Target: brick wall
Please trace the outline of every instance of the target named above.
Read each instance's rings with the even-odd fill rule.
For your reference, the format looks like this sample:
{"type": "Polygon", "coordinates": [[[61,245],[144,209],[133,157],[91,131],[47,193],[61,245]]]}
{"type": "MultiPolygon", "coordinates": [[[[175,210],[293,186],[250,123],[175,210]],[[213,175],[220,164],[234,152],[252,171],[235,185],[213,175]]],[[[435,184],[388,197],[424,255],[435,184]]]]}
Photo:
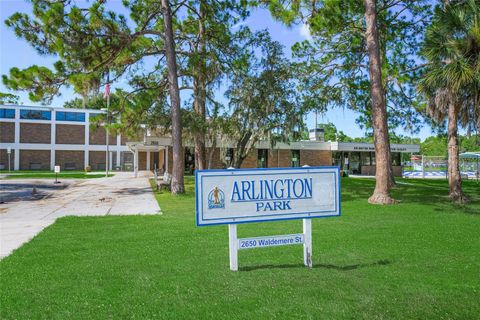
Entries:
{"type": "Polygon", "coordinates": [[[110,151],[112,155],[111,157],[112,161],[112,169],[115,170],[115,167],[120,166],[120,164],[117,164],[116,158],[117,152],[115,151],[110,151]]]}
{"type": "Polygon", "coordinates": [[[257,168],[257,163],[258,153],[257,149],[251,149],[247,156],[242,163],[241,168],[257,168]]]}
{"type": "Polygon", "coordinates": [[[269,150],[268,161],[268,166],[269,168],[286,167],[291,167],[291,150],[281,150],[275,149],[273,150],[269,150]]]}
{"type": "Polygon", "coordinates": [[[51,150],[20,150],[20,170],[32,170],[36,169],[41,170],[50,170],[50,156],[51,150]]]}
{"type": "Polygon", "coordinates": [[[120,135],[120,144],[123,146],[127,144],[127,142],[132,141],[143,141],[143,132],[141,129],[138,133],[131,137],[127,137],[126,135],[120,135]]]}
{"type": "MultiPolygon", "coordinates": [[[[168,149],[168,172],[171,173],[172,173],[173,165],[173,152],[172,147],[169,146],[168,149]]],[[[183,159],[185,156],[185,152],[183,152],[181,156],[183,159]]]]}
{"type": "Polygon", "coordinates": [[[24,123],[20,123],[20,143],[43,143],[47,144],[51,143],[51,124],[24,123]]]}
{"type": "Polygon", "coordinates": [[[59,150],[55,151],[55,165],[60,165],[61,170],[84,170],[84,151],[59,150]]]}
{"type": "Polygon", "coordinates": [[[277,161],[278,163],[277,156],[277,150],[273,149],[269,149],[268,151],[267,168],[274,168],[278,167],[277,161]]]}
{"type": "Polygon", "coordinates": [[[155,167],[155,153],[157,152],[150,152],[150,168],[147,168],[147,170],[153,170],[155,167]]]}
{"type": "Polygon", "coordinates": [[[13,143],[15,139],[15,123],[11,122],[0,122],[0,142],[5,143],[13,143]]]}
{"type": "Polygon", "coordinates": [[[11,150],[11,154],[9,155],[7,152],[7,149],[0,149],[0,166],[1,164],[0,168],[6,170],[8,170],[8,161],[10,155],[10,170],[14,170],[14,156],[15,150],[13,149],[11,150]],[[2,168],[1,168],[2,166],[4,167],[2,168]]]}
{"type": "MultiPolygon", "coordinates": [[[[215,148],[214,152],[213,153],[212,159],[210,167],[212,169],[221,169],[225,168],[225,164],[221,161],[220,154],[221,156],[220,149],[221,148],[215,148]]],[[[208,162],[211,150],[211,148],[206,148],[206,157],[207,162],[206,164],[208,168],[208,162]]]]}
{"type": "Polygon", "coordinates": [[[311,166],[331,166],[332,164],[332,156],[331,151],[323,150],[301,150],[300,153],[300,166],[308,165],[311,166]]]}
{"type": "Polygon", "coordinates": [[[146,170],[146,152],[139,152],[138,155],[139,159],[138,160],[138,170],[146,170]]]}
{"type": "Polygon", "coordinates": [[[81,125],[76,125],[56,124],[56,144],[85,144],[85,126],[81,125]]]}
{"type": "Polygon", "coordinates": [[[165,170],[164,166],[164,162],[165,150],[160,150],[159,153],[159,163],[158,168],[162,171],[160,172],[165,172],[162,170],[165,170]]]}
{"type": "MultiPolygon", "coordinates": [[[[331,152],[322,150],[301,150],[300,159],[300,165],[302,166],[306,164],[313,166],[330,166],[332,162],[331,152]]],[[[285,167],[291,167],[292,151],[288,149],[282,150],[278,150],[269,150],[268,157],[268,168],[285,167]]],[[[252,149],[242,163],[241,168],[257,168],[258,149],[252,149]]],[[[211,169],[219,169],[226,168],[220,158],[220,150],[218,147],[214,152],[211,169]]],[[[173,158],[172,148],[168,146],[168,158],[169,156],[168,165],[168,169],[171,174],[173,158]]],[[[146,167],[146,162],[142,165],[140,161],[141,166],[139,170],[146,167]]],[[[208,160],[208,153],[211,149],[207,148],[207,162],[208,160]]],[[[159,158],[163,159],[163,155],[161,153],[159,158]]],[[[139,156],[140,160],[143,161],[141,156],[139,156]]],[[[153,164],[153,159],[151,163],[153,164]]],[[[142,157],[146,157],[146,155],[142,157]]]]}
{"type": "Polygon", "coordinates": [[[154,170],[155,168],[155,163],[157,169],[162,169],[163,163],[163,151],[161,150],[157,152],[156,151],[152,151],[150,154],[150,169],[148,170],[154,170]]]}
{"type": "Polygon", "coordinates": [[[166,147],[168,148],[168,172],[171,173],[172,173],[173,165],[173,151],[172,147],[168,146],[170,147],[166,147]]]}
{"type": "MultiPolygon", "coordinates": [[[[376,166],[374,165],[370,165],[372,166],[361,166],[361,174],[363,175],[367,175],[374,176],[376,173],[376,166]]],[[[402,177],[402,166],[392,166],[393,170],[393,175],[397,177],[402,177]]]]}
{"type": "Polygon", "coordinates": [[[106,166],[106,152],[102,151],[89,151],[89,166],[90,164],[92,170],[105,170],[106,166]]]}
{"type": "Polygon", "coordinates": [[[134,154],[128,151],[122,151],[120,155],[121,163],[121,165],[124,167],[121,169],[133,171],[134,169],[134,154]]]}
{"type": "Polygon", "coordinates": [[[131,137],[130,138],[125,135],[121,135],[121,145],[126,145],[126,142],[133,141],[143,141],[144,139],[143,134],[138,134],[138,135],[131,137]]]}
{"type": "MultiPolygon", "coordinates": [[[[94,128],[90,127],[89,140],[89,144],[94,145],[105,145],[106,143],[106,130],[102,127],[94,128]]],[[[116,136],[109,135],[109,144],[112,145],[116,145],[116,136]]]]}

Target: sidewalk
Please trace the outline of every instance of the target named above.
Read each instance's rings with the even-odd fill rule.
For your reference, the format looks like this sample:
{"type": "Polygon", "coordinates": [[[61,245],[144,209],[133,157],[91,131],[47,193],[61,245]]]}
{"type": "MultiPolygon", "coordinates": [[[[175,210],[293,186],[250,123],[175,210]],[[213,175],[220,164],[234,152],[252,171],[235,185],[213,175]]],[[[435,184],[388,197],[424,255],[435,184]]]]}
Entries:
{"type": "MultiPolygon", "coordinates": [[[[42,200],[9,202],[0,205],[0,259],[6,256],[32,238],[46,227],[54,222],[57,218],[65,216],[91,216],[161,214],[160,209],[151,189],[148,179],[145,175],[134,179],[134,173],[116,173],[114,177],[93,179],[73,182],[70,187],[62,190],[54,191],[42,200]]],[[[50,180],[40,180],[45,184],[54,182],[50,180]]],[[[24,179],[18,183],[25,183],[24,179]]],[[[12,184],[12,179],[7,182],[12,184]]]]}

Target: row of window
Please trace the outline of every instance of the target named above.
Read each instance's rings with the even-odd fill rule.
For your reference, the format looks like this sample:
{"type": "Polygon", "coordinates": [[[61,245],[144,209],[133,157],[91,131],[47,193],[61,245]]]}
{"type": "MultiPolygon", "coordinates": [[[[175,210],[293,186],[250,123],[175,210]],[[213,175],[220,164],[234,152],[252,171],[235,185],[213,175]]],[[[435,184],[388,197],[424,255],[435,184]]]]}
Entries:
{"type": "MultiPolygon", "coordinates": [[[[24,109],[20,111],[20,119],[39,120],[51,120],[51,111],[33,110],[24,109]]],[[[85,122],[86,117],[85,113],[81,112],[56,111],[56,120],[61,121],[81,122],[85,122]]],[[[7,119],[15,119],[15,109],[4,108],[0,108],[0,118],[7,119]]],[[[92,118],[101,114],[91,114],[92,118]]]]}
{"type": "MultiPolygon", "coordinates": [[[[347,152],[339,151],[332,153],[333,163],[334,166],[339,166],[343,170],[348,170],[354,173],[361,173],[361,166],[374,166],[376,162],[375,161],[375,152],[347,152]]],[[[391,155],[392,161],[392,165],[397,166],[401,165],[401,153],[396,152],[392,152],[391,155]]]]}
{"type": "Polygon", "coordinates": [[[1,108],[0,111],[0,118],[13,119],[15,118],[15,110],[13,109],[9,109],[1,108]]]}
{"type": "Polygon", "coordinates": [[[44,120],[51,120],[51,112],[49,111],[35,110],[20,110],[20,119],[25,119],[44,120]]]}
{"type": "Polygon", "coordinates": [[[75,112],[63,112],[57,111],[56,114],[56,120],[59,121],[70,121],[81,122],[85,122],[85,113],[75,112]]]}
{"type": "MultiPolygon", "coordinates": [[[[257,167],[262,168],[267,168],[268,166],[268,149],[258,149],[257,154],[257,167]]],[[[291,167],[300,167],[300,150],[291,150],[291,167]]]]}
{"type": "MultiPolygon", "coordinates": [[[[194,168],[195,164],[195,157],[193,148],[185,148],[185,168],[188,173],[193,173],[194,168]]],[[[268,157],[269,149],[257,149],[257,168],[268,168],[268,157]]],[[[227,167],[233,166],[234,148],[230,148],[226,150],[225,157],[222,161],[227,167]]],[[[291,167],[300,167],[300,150],[291,150],[291,167]]]]}

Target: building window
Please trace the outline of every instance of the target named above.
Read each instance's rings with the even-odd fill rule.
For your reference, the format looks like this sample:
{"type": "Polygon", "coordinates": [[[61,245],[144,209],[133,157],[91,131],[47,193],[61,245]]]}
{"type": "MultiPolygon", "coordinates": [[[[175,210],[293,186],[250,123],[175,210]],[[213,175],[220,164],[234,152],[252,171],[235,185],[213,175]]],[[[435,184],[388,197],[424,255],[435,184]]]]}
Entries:
{"type": "Polygon", "coordinates": [[[364,166],[370,166],[371,164],[370,152],[361,152],[361,165],[364,166]]]}
{"type": "Polygon", "coordinates": [[[350,152],[349,157],[349,169],[352,173],[356,174],[360,173],[360,158],[361,160],[360,152],[350,152]]]}
{"type": "Polygon", "coordinates": [[[224,160],[224,162],[227,167],[231,167],[233,166],[234,156],[234,149],[232,148],[228,148],[225,153],[224,160]]]}
{"type": "Polygon", "coordinates": [[[259,168],[267,168],[268,162],[268,149],[258,149],[257,166],[259,168]]]}
{"type": "Polygon", "coordinates": [[[333,152],[332,158],[334,167],[335,166],[338,166],[342,171],[343,169],[343,152],[339,151],[340,152],[333,152]]]}
{"type": "Polygon", "coordinates": [[[291,150],[292,154],[291,165],[293,167],[300,167],[300,150],[291,150]]]}
{"type": "Polygon", "coordinates": [[[59,121],[67,121],[84,122],[85,120],[85,113],[79,112],[69,112],[57,111],[56,114],[56,120],[59,121]]]}
{"type": "Polygon", "coordinates": [[[15,118],[15,111],[14,109],[0,108],[0,118],[13,119],[15,118]]]}
{"type": "Polygon", "coordinates": [[[401,164],[401,154],[398,152],[392,152],[391,155],[392,161],[392,165],[395,166],[400,166],[401,164]]]}
{"type": "Polygon", "coordinates": [[[185,172],[188,174],[193,174],[193,173],[195,169],[195,153],[193,148],[190,148],[186,147],[185,150],[185,158],[184,162],[185,166],[185,172]]]}
{"type": "Polygon", "coordinates": [[[49,111],[35,110],[20,110],[20,119],[24,119],[43,120],[51,120],[51,112],[49,111]]]}

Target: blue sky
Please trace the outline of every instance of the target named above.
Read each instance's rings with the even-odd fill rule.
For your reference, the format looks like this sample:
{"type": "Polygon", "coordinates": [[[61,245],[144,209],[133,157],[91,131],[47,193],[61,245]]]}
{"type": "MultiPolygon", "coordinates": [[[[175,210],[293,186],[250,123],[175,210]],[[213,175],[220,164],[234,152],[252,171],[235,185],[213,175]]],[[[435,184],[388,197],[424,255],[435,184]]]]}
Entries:
{"type": "MultiPolygon", "coordinates": [[[[41,56],[23,40],[16,37],[13,31],[5,26],[4,21],[11,15],[16,12],[31,13],[31,5],[25,1],[21,0],[0,0],[0,75],[7,74],[12,67],[24,68],[34,64],[50,67],[56,59],[50,56],[41,56]]],[[[308,31],[305,27],[297,26],[288,28],[272,19],[268,11],[263,9],[256,9],[244,23],[254,30],[268,29],[273,39],[284,45],[286,54],[290,57],[290,47],[298,41],[302,41],[309,38],[308,31]]],[[[328,122],[332,122],[341,130],[351,137],[359,137],[364,136],[364,131],[359,128],[355,123],[357,113],[346,109],[338,108],[329,111],[323,115],[318,114],[318,123],[328,122]]],[[[52,105],[58,107],[62,106],[64,102],[72,99],[74,92],[70,89],[63,89],[61,96],[54,99],[52,105]]],[[[432,134],[430,127],[424,126],[419,133],[413,136],[424,139],[432,134]]],[[[37,105],[29,100],[27,93],[14,93],[21,97],[21,103],[27,105],[37,105]]],[[[308,114],[306,120],[309,128],[315,127],[315,114],[308,114]]],[[[122,8],[120,0],[110,0],[110,5],[113,11],[122,8]]],[[[0,86],[0,91],[5,92],[9,92],[1,83],[0,86]]],[[[411,134],[406,133],[401,130],[396,131],[400,134],[411,134]]],[[[115,88],[115,84],[111,87],[115,88]]]]}

